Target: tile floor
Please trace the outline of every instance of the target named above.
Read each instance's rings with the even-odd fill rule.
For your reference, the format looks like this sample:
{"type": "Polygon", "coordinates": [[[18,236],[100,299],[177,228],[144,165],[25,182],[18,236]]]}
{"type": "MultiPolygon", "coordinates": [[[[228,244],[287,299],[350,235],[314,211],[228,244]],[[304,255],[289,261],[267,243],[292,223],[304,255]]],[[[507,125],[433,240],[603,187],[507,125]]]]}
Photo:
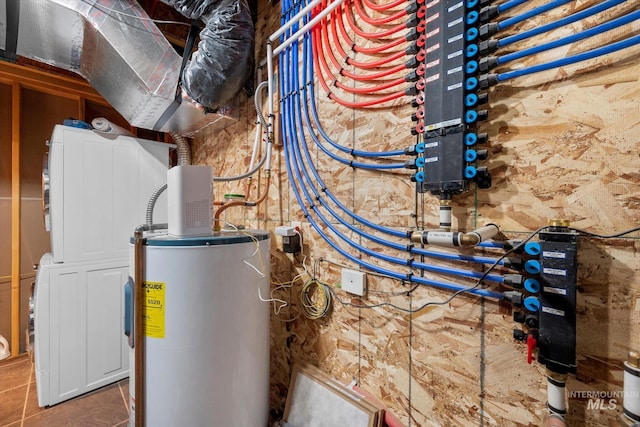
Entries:
{"type": "Polygon", "coordinates": [[[88,426],[123,427],[128,424],[128,379],[126,379],[51,407],[43,408],[38,407],[33,363],[27,354],[0,362],[0,427],[84,427],[88,426]]]}

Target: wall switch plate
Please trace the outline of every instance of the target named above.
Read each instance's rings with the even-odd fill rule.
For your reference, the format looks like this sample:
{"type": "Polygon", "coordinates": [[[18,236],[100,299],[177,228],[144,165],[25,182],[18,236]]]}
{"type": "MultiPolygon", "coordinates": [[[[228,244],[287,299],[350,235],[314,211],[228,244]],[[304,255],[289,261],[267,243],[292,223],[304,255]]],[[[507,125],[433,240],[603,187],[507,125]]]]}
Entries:
{"type": "Polygon", "coordinates": [[[358,296],[363,296],[366,291],[366,273],[359,271],[352,270],[348,269],[342,269],[341,275],[342,277],[341,286],[342,290],[358,296]]]}

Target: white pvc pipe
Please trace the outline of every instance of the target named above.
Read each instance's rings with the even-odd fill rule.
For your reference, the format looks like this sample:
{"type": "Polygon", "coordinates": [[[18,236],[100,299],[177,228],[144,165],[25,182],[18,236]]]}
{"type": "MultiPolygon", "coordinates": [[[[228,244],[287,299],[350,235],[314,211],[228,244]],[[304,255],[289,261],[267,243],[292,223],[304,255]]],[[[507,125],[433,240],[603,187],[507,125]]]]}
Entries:
{"type": "Polygon", "coordinates": [[[451,206],[440,206],[439,210],[440,226],[441,228],[445,229],[449,229],[451,228],[452,220],[452,210],[451,206]]]}
{"type": "MultiPolygon", "coordinates": [[[[273,116],[274,118],[274,89],[275,81],[274,83],[273,62],[273,54],[271,42],[267,42],[267,68],[268,90],[268,115],[267,119],[268,125],[267,133],[269,136],[268,141],[273,137],[274,129],[273,116]]],[[[271,163],[271,157],[269,154],[267,169],[270,169],[271,163]]],[[[271,144],[268,144],[267,149],[270,155],[271,148],[271,144]]]]}
{"type": "Polygon", "coordinates": [[[291,36],[289,37],[280,45],[273,51],[273,55],[278,55],[281,51],[285,49],[291,44],[297,40],[303,35],[316,25],[319,21],[323,19],[336,8],[342,4],[343,0],[336,0],[324,9],[316,16],[291,36]]]}
{"type": "Polygon", "coordinates": [[[630,414],[635,417],[637,422],[640,417],[640,369],[631,365],[627,361],[624,364],[624,395],[623,406],[625,414],[628,418],[630,414]]]}
{"type": "Polygon", "coordinates": [[[558,413],[563,414],[566,412],[565,389],[564,382],[560,387],[560,382],[547,377],[548,392],[548,396],[547,400],[549,409],[554,413],[558,413]]]}
{"type": "MultiPolygon", "coordinates": [[[[259,141],[261,140],[262,128],[261,121],[258,119],[256,122],[256,131],[254,139],[253,150],[251,159],[249,167],[250,172],[254,167],[257,154],[259,141]]],[[[260,68],[257,74],[257,83],[256,87],[258,87],[262,81],[262,73],[260,68]]],[[[259,94],[255,92],[254,96],[258,96],[259,94]]],[[[262,99],[259,100],[262,101],[262,99]]]]}
{"type": "Polygon", "coordinates": [[[293,17],[285,23],[275,32],[269,37],[269,41],[272,42],[276,41],[284,32],[292,26],[298,21],[312,10],[316,5],[320,3],[320,0],[313,0],[293,17]]]}
{"type": "Polygon", "coordinates": [[[477,229],[471,233],[478,235],[480,242],[485,241],[494,237],[499,233],[499,229],[497,225],[493,224],[489,224],[485,226],[477,229]]]}
{"type": "Polygon", "coordinates": [[[422,243],[425,244],[443,246],[460,246],[460,232],[444,231],[429,231],[422,234],[422,243]]]}

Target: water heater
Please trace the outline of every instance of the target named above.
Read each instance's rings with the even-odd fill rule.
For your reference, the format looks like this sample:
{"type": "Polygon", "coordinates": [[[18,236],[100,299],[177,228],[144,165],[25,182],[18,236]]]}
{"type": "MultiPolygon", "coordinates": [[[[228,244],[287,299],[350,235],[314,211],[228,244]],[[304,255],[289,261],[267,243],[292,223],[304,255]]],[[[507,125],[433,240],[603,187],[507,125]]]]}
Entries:
{"type": "MultiPolygon", "coordinates": [[[[268,425],[270,316],[268,303],[260,300],[269,296],[270,271],[269,258],[269,233],[264,231],[229,232],[202,237],[177,237],[169,235],[145,235],[144,257],[146,261],[143,297],[144,317],[145,409],[135,406],[134,348],[131,352],[130,401],[131,412],[130,426],[134,425],[136,413],[144,410],[145,425],[154,427],[195,426],[254,427],[268,425]]],[[[132,245],[130,265],[134,266],[132,245]]],[[[128,317],[133,312],[130,304],[128,317]]]]}

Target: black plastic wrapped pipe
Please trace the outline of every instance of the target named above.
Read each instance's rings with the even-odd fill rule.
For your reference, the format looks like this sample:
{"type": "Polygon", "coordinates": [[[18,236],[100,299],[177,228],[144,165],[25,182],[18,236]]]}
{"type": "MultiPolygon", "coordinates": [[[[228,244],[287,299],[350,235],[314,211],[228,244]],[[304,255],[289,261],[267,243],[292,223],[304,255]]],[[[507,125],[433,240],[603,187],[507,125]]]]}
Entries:
{"type": "Polygon", "coordinates": [[[230,102],[252,76],[254,61],[254,27],[249,7],[246,0],[163,0],[187,18],[201,20],[206,26],[199,34],[200,38],[198,49],[192,56],[182,74],[182,87],[191,98],[208,109],[213,110],[230,102]]]}

